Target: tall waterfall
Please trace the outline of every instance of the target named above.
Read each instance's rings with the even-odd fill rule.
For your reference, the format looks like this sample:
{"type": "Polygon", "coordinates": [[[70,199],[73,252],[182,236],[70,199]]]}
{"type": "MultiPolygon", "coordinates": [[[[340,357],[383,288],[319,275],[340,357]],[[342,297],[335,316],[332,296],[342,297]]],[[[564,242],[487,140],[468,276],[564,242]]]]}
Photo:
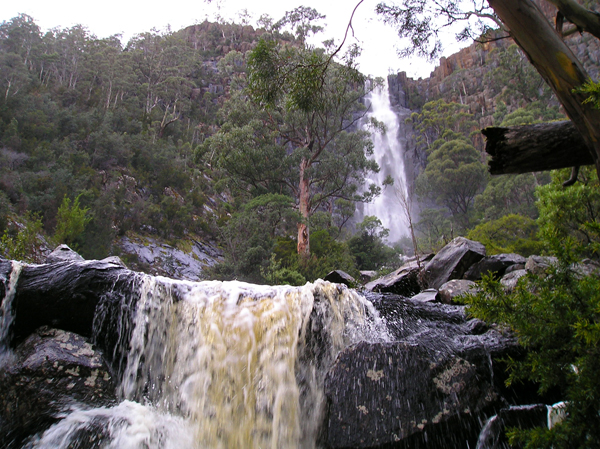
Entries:
{"type": "Polygon", "coordinates": [[[384,85],[373,90],[366,99],[370,107],[368,118],[374,118],[385,125],[385,132],[377,131],[372,131],[372,138],[374,145],[374,157],[380,168],[379,173],[373,175],[369,180],[381,186],[388,175],[394,179],[394,185],[383,188],[381,194],[371,203],[365,204],[362,210],[362,215],[359,220],[368,215],[378,216],[384,226],[390,230],[388,241],[394,242],[404,236],[409,236],[408,227],[403,208],[398,196],[408,197],[407,186],[404,163],[404,148],[398,137],[400,123],[398,113],[392,107],[390,102],[388,85],[386,80],[384,85]]]}
{"type": "Polygon", "coordinates": [[[325,400],[323,390],[324,374],[342,348],[361,340],[381,341],[388,339],[387,331],[370,302],[342,286],[321,281],[301,287],[278,286],[274,287],[258,286],[237,282],[208,281],[196,283],[142,276],[136,294],[122,300],[121,304],[100,304],[94,325],[98,335],[108,325],[120,330],[112,351],[116,359],[122,354],[119,391],[122,401],[114,407],[85,410],[75,408],[71,414],[45,432],[32,446],[36,448],[68,448],[87,434],[102,435],[104,447],[125,449],[142,448],[201,448],[211,449],[248,448],[315,448],[325,400]]]}

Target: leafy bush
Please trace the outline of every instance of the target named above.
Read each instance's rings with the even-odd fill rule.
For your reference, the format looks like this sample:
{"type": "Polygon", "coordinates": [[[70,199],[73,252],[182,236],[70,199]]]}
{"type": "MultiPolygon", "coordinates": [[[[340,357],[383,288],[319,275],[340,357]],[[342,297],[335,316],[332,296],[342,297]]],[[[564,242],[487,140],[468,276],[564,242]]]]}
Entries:
{"type": "Polygon", "coordinates": [[[42,258],[42,253],[40,248],[43,243],[41,239],[42,226],[42,222],[36,215],[26,214],[23,225],[19,225],[14,223],[5,230],[0,241],[0,254],[9,259],[18,260],[33,263],[40,263],[42,258]]]}
{"type": "Polygon", "coordinates": [[[480,319],[508,326],[517,336],[521,345],[529,350],[523,360],[508,359],[509,384],[524,380],[537,381],[541,394],[553,388],[559,388],[567,402],[567,415],[566,420],[551,429],[539,428],[532,430],[513,429],[510,433],[512,443],[523,442],[525,448],[594,448],[600,446],[600,384],[597,377],[600,370],[600,278],[596,275],[584,277],[573,269],[569,259],[563,253],[560,266],[551,268],[547,275],[537,276],[529,275],[520,281],[514,293],[507,294],[499,283],[487,277],[482,282],[482,293],[467,296],[466,300],[469,305],[469,313],[480,319]]]}
{"type": "Polygon", "coordinates": [[[510,214],[495,220],[490,221],[479,225],[468,233],[467,238],[478,241],[485,245],[488,256],[489,255],[505,253],[516,253],[526,257],[533,254],[540,254],[545,246],[536,236],[538,228],[535,221],[530,218],[514,214],[510,214]]]}
{"type": "Polygon", "coordinates": [[[596,259],[600,257],[600,190],[598,180],[593,167],[581,167],[578,182],[570,187],[564,188],[561,183],[569,177],[569,170],[553,171],[551,184],[540,187],[537,191],[538,200],[537,204],[540,214],[538,221],[541,238],[558,246],[553,250],[558,251],[561,247],[570,246],[578,257],[591,257],[596,259]]]}
{"type": "Polygon", "coordinates": [[[81,207],[79,202],[81,195],[80,193],[71,204],[71,200],[65,195],[57,213],[57,223],[54,236],[54,240],[57,245],[63,243],[71,246],[74,250],[78,249],[79,244],[78,239],[83,233],[87,224],[91,221],[91,216],[88,216],[89,208],[85,207],[81,207]]]}

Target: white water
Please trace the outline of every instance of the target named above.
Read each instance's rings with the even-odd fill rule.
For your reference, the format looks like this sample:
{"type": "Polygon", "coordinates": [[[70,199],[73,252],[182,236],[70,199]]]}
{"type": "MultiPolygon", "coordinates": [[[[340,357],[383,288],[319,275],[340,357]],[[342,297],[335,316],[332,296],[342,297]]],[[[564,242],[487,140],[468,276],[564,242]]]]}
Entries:
{"type": "Polygon", "coordinates": [[[12,307],[12,303],[15,295],[17,282],[23,265],[17,261],[12,261],[12,270],[9,279],[4,279],[5,286],[4,298],[0,306],[0,368],[13,362],[13,354],[8,345],[8,339],[10,328],[14,318],[12,307]]]}
{"type": "Polygon", "coordinates": [[[321,281],[301,287],[265,287],[236,282],[184,282],[146,276],[140,284],[141,292],[133,322],[130,341],[126,346],[127,361],[119,388],[122,402],[115,407],[90,410],[75,410],[30,444],[36,448],[65,448],[86,433],[103,439],[101,447],[131,449],[204,448],[208,449],[253,448],[315,448],[325,400],[323,391],[324,375],[342,349],[360,340],[382,341],[389,338],[385,327],[368,301],[344,287],[321,281]]]}
{"type": "Polygon", "coordinates": [[[394,242],[405,236],[409,236],[408,227],[402,207],[397,195],[408,197],[404,160],[404,149],[398,137],[398,132],[400,125],[398,116],[390,104],[388,85],[386,80],[384,86],[377,88],[366,98],[371,107],[367,118],[373,117],[384,124],[386,129],[385,134],[378,131],[371,132],[374,145],[374,158],[380,167],[379,173],[373,174],[369,180],[381,186],[386,177],[390,174],[394,180],[394,185],[383,188],[382,193],[371,204],[365,204],[359,222],[364,216],[371,215],[377,216],[385,227],[390,231],[388,241],[394,242]]]}

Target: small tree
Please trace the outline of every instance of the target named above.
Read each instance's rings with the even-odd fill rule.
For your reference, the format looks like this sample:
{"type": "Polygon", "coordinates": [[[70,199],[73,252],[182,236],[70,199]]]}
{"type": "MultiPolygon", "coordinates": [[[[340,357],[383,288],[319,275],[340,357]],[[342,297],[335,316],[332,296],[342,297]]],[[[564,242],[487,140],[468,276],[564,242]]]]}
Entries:
{"type": "Polygon", "coordinates": [[[83,234],[87,224],[92,220],[91,216],[88,216],[89,208],[85,207],[81,207],[79,202],[81,195],[80,193],[71,204],[71,200],[65,195],[57,214],[57,223],[54,236],[54,240],[56,244],[66,244],[70,246],[77,250],[79,237],[83,234]]]}

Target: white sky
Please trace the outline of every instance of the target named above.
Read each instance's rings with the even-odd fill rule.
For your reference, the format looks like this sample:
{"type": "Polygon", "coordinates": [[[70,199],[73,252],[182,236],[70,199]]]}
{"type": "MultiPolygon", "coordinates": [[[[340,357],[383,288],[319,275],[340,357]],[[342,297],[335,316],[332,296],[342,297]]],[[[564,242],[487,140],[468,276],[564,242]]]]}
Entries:
{"type": "MultiPolygon", "coordinates": [[[[7,21],[21,13],[29,14],[44,31],[53,27],[67,28],[80,23],[99,38],[121,33],[125,44],[132,35],[155,28],[163,31],[169,24],[174,31],[205,20],[214,21],[217,16],[239,23],[238,13],[246,8],[251,15],[252,26],[261,14],[266,13],[278,21],[286,12],[300,5],[312,7],[325,16],[326,31],[318,35],[319,42],[333,37],[337,43],[341,42],[350,17],[357,1],[337,0],[253,0],[214,0],[209,4],[202,0],[170,2],[162,0],[106,0],[99,2],[90,2],[79,0],[5,0],[0,3],[0,21],[7,21]]],[[[396,50],[399,40],[392,28],[382,23],[373,11],[380,0],[365,0],[358,9],[353,21],[355,36],[347,41],[359,44],[364,49],[359,62],[361,71],[366,74],[381,76],[402,71],[415,78],[428,76],[435,66],[418,57],[401,60],[397,57],[396,50]]],[[[453,35],[448,35],[448,44],[454,44],[453,35]]],[[[459,47],[455,44],[446,54],[456,51],[459,47]]]]}

